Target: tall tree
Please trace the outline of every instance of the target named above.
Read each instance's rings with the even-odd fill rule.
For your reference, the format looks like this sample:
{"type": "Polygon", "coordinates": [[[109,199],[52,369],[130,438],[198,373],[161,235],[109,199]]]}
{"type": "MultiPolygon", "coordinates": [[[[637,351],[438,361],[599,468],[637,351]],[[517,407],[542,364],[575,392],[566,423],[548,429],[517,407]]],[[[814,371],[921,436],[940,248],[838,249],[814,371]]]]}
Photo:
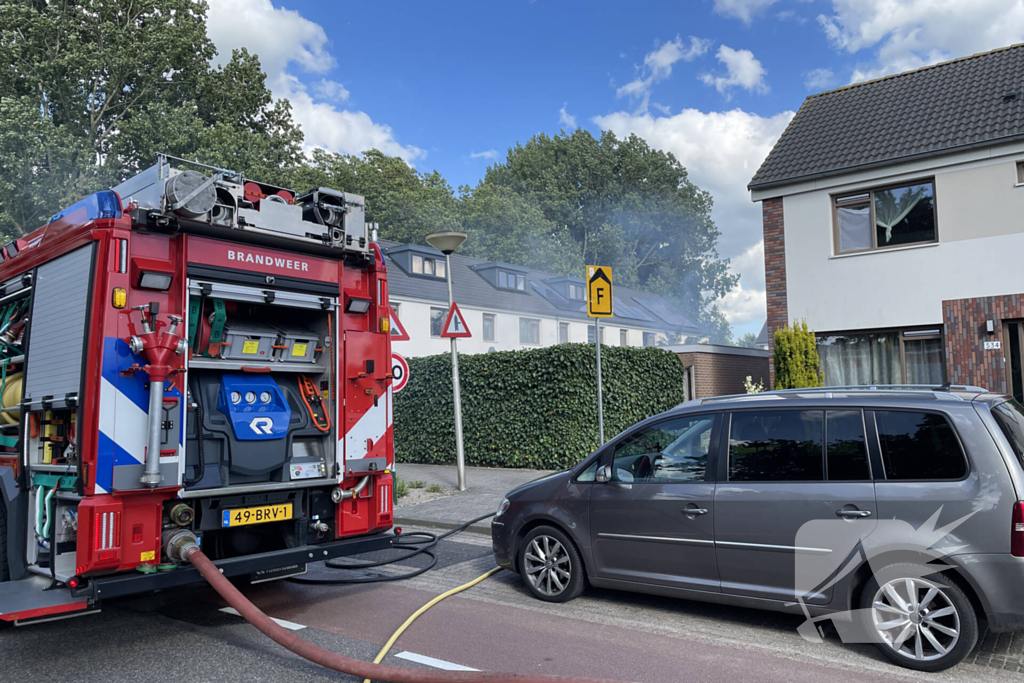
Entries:
{"type": "Polygon", "coordinates": [[[46,0],[0,0],[0,62],[11,66],[0,71],[0,231],[12,236],[35,228],[58,209],[88,193],[109,186],[153,162],[157,150],[242,170],[276,171],[299,162],[302,136],[291,119],[288,102],[272,103],[257,59],[244,51],[236,52],[223,68],[212,68],[209,61],[217,54],[205,31],[206,3],[201,0],[82,0],[78,2],[50,2],[46,0]]]}
{"type": "Polygon", "coordinates": [[[724,341],[731,337],[725,317],[710,303],[736,286],[737,278],[728,272],[728,260],[718,257],[716,245],[720,233],[711,218],[712,196],[689,181],[687,171],[672,154],[653,149],[643,140],[633,135],[621,140],[608,130],[598,140],[585,130],[551,136],[540,134],[510,149],[505,162],[490,166],[478,190],[490,186],[506,188],[535,202],[549,221],[570,235],[577,255],[585,262],[615,267],[616,282],[666,295],[676,300],[692,319],[705,323],[714,341],[724,341]]]}
{"type": "Polygon", "coordinates": [[[466,254],[490,260],[508,262],[558,274],[581,276],[585,264],[568,230],[555,224],[546,217],[538,204],[532,199],[504,187],[483,184],[474,190],[467,187],[461,188],[459,212],[461,226],[468,234],[467,242],[461,251],[466,254]]]}

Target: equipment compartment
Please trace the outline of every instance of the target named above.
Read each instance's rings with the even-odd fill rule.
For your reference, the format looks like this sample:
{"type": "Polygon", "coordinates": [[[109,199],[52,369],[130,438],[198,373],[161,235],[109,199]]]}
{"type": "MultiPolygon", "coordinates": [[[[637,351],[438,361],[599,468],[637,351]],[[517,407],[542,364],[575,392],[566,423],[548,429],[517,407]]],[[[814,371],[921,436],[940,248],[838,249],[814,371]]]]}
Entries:
{"type": "Polygon", "coordinates": [[[188,492],[241,487],[284,488],[313,485],[335,475],[338,454],[334,427],[326,417],[336,410],[331,363],[334,353],[331,336],[336,312],[334,301],[311,298],[308,307],[289,305],[259,289],[259,304],[248,288],[236,287],[234,292],[204,294],[204,290],[193,287],[190,311],[196,314],[195,324],[189,326],[188,414],[186,423],[184,483],[188,492]]]}

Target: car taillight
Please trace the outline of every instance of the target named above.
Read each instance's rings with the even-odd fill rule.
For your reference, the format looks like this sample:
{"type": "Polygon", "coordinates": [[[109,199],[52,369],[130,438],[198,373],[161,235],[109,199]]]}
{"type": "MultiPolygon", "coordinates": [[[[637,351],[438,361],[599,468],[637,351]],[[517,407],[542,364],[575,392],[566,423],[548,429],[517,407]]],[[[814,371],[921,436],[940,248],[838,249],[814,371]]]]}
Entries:
{"type": "Polygon", "coordinates": [[[1014,557],[1024,557],[1024,501],[1015,502],[1013,509],[1011,533],[1011,552],[1014,557]]]}

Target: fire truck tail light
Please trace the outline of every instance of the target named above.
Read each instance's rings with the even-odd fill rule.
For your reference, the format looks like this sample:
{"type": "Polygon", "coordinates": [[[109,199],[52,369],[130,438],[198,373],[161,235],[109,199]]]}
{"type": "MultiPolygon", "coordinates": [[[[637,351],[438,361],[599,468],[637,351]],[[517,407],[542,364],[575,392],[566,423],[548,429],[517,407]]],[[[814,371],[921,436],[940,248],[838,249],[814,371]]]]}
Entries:
{"type": "MultiPolygon", "coordinates": [[[[95,549],[99,551],[117,550],[120,546],[121,512],[112,511],[108,512],[96,512],[93,531],[94,535],[95,549]]],[[[108,559],[101,552],[100,559],[108,559]]]]}
{"type": "Polygon", "coordinates": [[[121,288],[113,288],[112,293],[112,306],[116,309],[124,309],[127,303],[127,294],[125,289],[121,288]]]}
{"type": "Polygon", "coordinates": [[[383,334],[389,332],[390,328],[390,322],[388,318],[380,318],[380,330],[383,334]]]}

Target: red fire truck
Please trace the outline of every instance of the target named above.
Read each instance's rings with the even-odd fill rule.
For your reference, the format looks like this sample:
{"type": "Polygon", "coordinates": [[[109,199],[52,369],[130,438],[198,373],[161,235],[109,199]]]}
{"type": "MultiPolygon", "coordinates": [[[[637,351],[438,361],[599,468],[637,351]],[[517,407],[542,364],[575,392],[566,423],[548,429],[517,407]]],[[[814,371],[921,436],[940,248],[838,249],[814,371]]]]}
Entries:
{"type": "Polygon", "coordinates": [[[303,573],[310,562],[391,547],[393,444],[387,279],[383,257],[368,231],[362,197],[322,187],[299,194],[226,171],[160,155],[156,164],[111,190],[98,192],[54,215],[47,225],[2,247],[0,259],[0,621],[28,622],[99,609],[103,599],[200,581],[200,575],[177,552],[195,541],[226,575],[267,580],[303,573]]]}

